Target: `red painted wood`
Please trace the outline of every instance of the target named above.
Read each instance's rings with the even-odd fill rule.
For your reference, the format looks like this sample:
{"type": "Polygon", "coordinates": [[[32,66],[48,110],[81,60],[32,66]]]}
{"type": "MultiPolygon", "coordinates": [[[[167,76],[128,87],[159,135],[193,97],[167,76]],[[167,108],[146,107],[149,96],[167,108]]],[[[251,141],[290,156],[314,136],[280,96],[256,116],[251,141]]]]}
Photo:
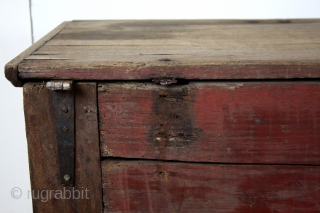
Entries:
{"type": "Polygon", "coordinates": [[[303,213],[320,211],[320,166],[293,166],[233,165],[191,164],[181,163],[146,161],[119,161],[107,160],[102,163],[104,198],[105,212],[183,212],[252,213],[286,212],[303,213]]]}
{"type": "Polygon", "coordinates": [[[99,104],[101,151],[103,156],[189,161],[208,162],[252,163],[275,164],[320,164],[320,84],[316,82],[295,82],[225,83],[206,83],[192,83],[182,86],[166,87],[145,83],[122,84],[106,83],[100,85],[98,98],[99,104]]]}

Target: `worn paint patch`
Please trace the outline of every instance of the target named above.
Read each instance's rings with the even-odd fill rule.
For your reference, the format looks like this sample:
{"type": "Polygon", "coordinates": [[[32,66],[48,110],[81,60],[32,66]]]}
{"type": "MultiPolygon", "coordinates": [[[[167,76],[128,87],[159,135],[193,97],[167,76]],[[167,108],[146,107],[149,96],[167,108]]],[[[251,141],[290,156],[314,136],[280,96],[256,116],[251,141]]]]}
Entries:
{"type": "Polygon", "coordinates": [[[168,87],[163,87],[163,89],[155,90],[153,94],[154,98],[154,103],[153,107],[154,115],[154,125],[152,129],[151,138],[152,142],[156,147],[159,157],[165,157],[165,150],[171,147],[175,148],[188,146],[194,142],[199,136],[201,129],[194,127],[193,122],[193,115],[190,102],[192,101],[193,88],[189,87],[180,87],[176,88],[168,87]]]}
{"type": "MultiPolygon", "coordinates": [[[[232,90],[232,91],[238,88],[240,88],[244,86],[244,83],[231,83],[227,82],[229,83],[214,83],[214,86],[218,88],[227,89],[232,90]]],[[[198,88],[201,89],[208,87],[208,82],[203,82],[199,83],[199,82],[192,85],[198,88]]]]}

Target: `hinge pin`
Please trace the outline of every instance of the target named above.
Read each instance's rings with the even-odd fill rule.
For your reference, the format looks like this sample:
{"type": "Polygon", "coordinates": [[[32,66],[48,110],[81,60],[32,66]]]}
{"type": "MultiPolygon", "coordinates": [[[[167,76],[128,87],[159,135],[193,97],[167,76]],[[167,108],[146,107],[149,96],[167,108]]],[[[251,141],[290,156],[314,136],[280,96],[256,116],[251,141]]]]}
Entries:
{"type": "Polygon", "coordinates": [[[50,81],[46,83],[46,88],[50,90],[71,90],[72,88],[72,81],[68,80],[69,81],[50,81]]]}

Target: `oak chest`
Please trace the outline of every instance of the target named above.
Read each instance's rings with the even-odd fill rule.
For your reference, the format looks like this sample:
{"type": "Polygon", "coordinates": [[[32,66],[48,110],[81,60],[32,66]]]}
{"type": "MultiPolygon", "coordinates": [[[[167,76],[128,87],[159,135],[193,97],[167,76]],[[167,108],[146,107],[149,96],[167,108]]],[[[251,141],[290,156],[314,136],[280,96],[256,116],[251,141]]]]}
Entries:
{"type": "Polygon", "coordinates": [[[200,20],[158,21],[75,21],[63,23],[5,66],[5,74],[14,86],[23,87],[25,116],[34,212],[231,212],[243,213],[284,212],[320,212],[320,20],[200,20]]]}

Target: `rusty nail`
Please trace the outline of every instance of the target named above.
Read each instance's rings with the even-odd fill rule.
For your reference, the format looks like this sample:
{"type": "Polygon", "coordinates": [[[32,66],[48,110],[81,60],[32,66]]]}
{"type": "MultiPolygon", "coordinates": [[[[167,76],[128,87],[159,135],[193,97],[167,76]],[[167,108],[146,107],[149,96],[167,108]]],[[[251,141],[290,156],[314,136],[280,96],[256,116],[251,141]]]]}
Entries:
{"type": "Polygon", "coordinates": [[[68,112],[68,108],[65,106],[63,106],[62,109],[63,112],[66,113],[68,112]]]}
{"type": "Polygon", "coordinates": [[[62,129],[62,131],[67,132],[69,131],[69,128],[67,126],[63,126],[62,129]]]}
{"type": "Polygon", "coordinates": [[[63,176],[63,177],[65,181],[69,181],[70,179],[70,175],[66,174],[63,176]]]}

